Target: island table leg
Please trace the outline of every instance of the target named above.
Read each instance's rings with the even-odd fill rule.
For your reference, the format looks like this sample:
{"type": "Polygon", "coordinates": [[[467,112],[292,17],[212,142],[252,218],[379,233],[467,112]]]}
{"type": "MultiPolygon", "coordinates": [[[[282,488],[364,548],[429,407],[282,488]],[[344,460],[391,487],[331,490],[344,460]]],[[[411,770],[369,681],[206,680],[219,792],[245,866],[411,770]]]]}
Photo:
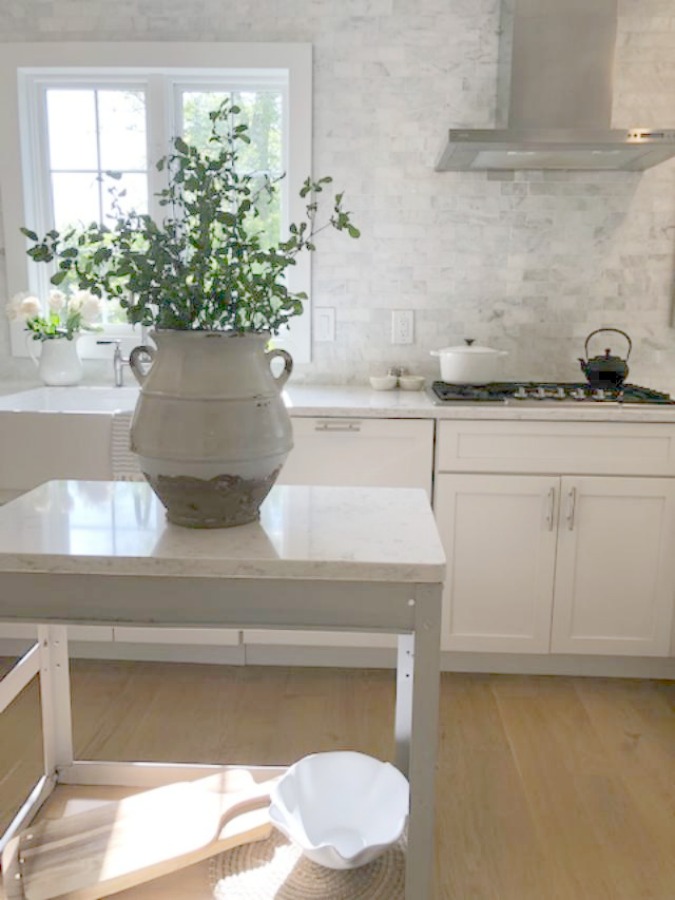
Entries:
{"type": "Polygon", "coordinates": [[[40,648],[40,688],[42,719],[44,771],[46,777],[57,777],[58,769],[73,765],[72,725],[67,628],[59,625],[39,625],[38,630],[38,640],[40,648]]]}
{"type": "Polygon", "coordinates": [[[396,737],[396,765],[408,776],[410,784],[410,812],[408,826],[408,846],[406,862],[406,900],[432,900],[434,849],[434,809],[438,727],[440,644],[441,587],[437,585],[419,585],[415,593],[415,633],[399,636],[398,653],[395,733],[396,737]]]}

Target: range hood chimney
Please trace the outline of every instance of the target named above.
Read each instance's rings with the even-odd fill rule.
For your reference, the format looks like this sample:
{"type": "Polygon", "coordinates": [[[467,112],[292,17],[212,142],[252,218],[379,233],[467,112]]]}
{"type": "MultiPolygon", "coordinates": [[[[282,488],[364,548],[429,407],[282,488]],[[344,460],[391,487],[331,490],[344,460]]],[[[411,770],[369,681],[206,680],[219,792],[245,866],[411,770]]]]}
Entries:
{"type": "Polygon", "coordinates": [[[450,129],[448,141],[436,165],[436,171],[549,169],[566,170],[643,170],[675,156],[675,129],[611,128],[613,71],[617,18],[617,0],[504,0],[497,94],[498,127],[491,129],[450,129]]]}

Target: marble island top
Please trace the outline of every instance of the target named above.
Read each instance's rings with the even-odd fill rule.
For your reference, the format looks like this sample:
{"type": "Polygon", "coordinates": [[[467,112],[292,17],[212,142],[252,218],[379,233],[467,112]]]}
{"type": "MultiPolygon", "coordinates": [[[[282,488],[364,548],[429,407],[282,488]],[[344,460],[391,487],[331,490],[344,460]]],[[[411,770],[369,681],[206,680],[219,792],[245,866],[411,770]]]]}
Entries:
{"type": "Polygon", "coordinates": [[[441,582],[445,574],[445,558],[426,493],[420,489],[275,486],[262,507],[260,521],[235,528],[196,530],[167,523],[163,508],[146,482],[63,481],[47,482],[0,508],[0,571],[57,574],[163,575],[168,576],[424,582],[441,582]]]}

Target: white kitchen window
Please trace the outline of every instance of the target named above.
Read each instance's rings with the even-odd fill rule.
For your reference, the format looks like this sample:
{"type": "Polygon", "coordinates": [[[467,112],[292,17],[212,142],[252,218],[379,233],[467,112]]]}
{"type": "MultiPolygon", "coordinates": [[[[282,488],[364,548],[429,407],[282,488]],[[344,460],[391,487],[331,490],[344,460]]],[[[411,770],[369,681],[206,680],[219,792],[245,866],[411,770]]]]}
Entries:
{"type": "MultiPolygon", "coordinates": [[[[248,171],[284,175],[276,203],[265,212],[265,228],[282,238],[290,222],[301,219],[305,208],[298,191],[311,170],[311,47],[297,44],[61,44],[0,45],[0,65],[3,132],[8,138],[0,143],[0,168],[9,296],[25,290],[47,298],[51,272],[48,266],[33,263],[26,254],[27,244],[19,229],[25,225],[40,234],[82,221],[103,221],[110,212],[111,187],[125,190],[124,204],[161,217],[154,195],[165,186],[155,163],[170,150],[171,138],[180,134],[197,143],[208,134],[208,113],[227,95],[241,108],[252,142],[240,159],[248,171]],[[119,182],[108,179],[107,171],[122,173],[119,182]]],[[[308,308],[277,340],[299,362],[310,361],[310,316],[308,308]]],[[[113,306],[106,306],[105,338],[122,338],[126,350],[142,340],[113,306]]],[[[306,253],[288,273],[289,288],[310,294],[310,257],[306,253]]],[[[111,348],[96,345],[97,336],[85,335],[80,341],[84,357],[109,357],[111,348]]],[[[17,355],[25,355],[25,335],[20,326],[12,326],[12,350],[17,355]]]]}

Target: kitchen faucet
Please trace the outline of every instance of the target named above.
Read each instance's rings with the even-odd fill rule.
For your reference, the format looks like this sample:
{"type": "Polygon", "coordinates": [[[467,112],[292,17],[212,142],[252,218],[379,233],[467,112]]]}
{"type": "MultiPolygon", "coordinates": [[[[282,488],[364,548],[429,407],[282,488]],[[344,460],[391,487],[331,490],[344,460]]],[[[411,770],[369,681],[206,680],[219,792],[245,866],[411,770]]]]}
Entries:
{"type": "Polygon", "coordinates": [[[114,340],[98,340],[97,343],[101,345],[114,344],[115,348],[113,354],[114,383],[116,387],[124,387],[124,365],[129,365],[129,358],[122,355],[119,338],[114,340]]]}

